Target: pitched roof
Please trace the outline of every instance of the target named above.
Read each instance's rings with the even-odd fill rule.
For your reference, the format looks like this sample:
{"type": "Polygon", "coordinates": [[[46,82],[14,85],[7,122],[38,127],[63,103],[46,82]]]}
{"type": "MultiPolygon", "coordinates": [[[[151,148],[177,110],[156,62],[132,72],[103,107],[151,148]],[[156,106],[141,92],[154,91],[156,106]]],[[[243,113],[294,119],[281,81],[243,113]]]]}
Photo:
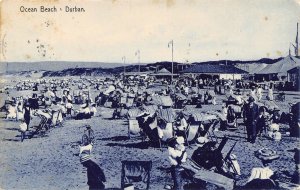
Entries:
{"type": "Polygon", "coordinates": [[[200,64],[188,68],[180,72],[185,73],[210,73],[227,74],[239,74],[248,73],[245,71],[230,65],[212,65],[204,64],[200,64]]]}
{"type": "Polygon", "coordinates": [[[292,56],[288,56],[283,59],[273,64],[268,65],[263,69],[257,72],[257,74],[276,74],[274,73],[282,74],[286,74],[288,70],[289,70],[297,66],[300,66],[300,59],[292,56]]]}
{"type": "Polygon", "coordinates": [[[160,69],[162,70],[157,71],[157,72],[152,74],[152,75],[165,76],[176,75],[171,73],[171,72],[164,68],[160,69]]]}
{"type": "Polygon", "coordinates": [[[156,73],[166,73],[171,74],[171,72],[164,68],[163,68],[156,73]]]}
{"type": "Polygon", "coordinates": [[[269,65],[265,63],[252,63],[254,64],[249,64],[247,65],[249,74],[253,74],[257,73],[269,65]]]}
{"type": "Polygon", "coordinates": [[[287,71],[289,73],[293,73],[298,72],[299,74],[300,66],[296,66],[298,67],[295,67],[287,71]]]}

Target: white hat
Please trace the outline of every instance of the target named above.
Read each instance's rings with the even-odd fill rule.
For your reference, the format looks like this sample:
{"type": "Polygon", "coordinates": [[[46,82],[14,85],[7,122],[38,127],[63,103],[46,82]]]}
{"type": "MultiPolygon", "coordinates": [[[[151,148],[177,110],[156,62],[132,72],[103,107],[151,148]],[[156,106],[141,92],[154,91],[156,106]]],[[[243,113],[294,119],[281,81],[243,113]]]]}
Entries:
{"type": "Polygon", "coordinates": [[[85,104],[80,105],[81,108],[84,108],[88,106],[85,104]]]}
{"type": "Polygon", "coordinates": [[[209,141],[208,140],[206,137],[199,137],[196,139],[196,142],[197,146],[203,147],[202,146],[209,141]]]}
{"type": "Polygon", "coordinates": [[[179,144],[184,144],[185,141],[183,137],[179,136],[181,137],[177,137],[176,140],[176,142],[179,144]]]}

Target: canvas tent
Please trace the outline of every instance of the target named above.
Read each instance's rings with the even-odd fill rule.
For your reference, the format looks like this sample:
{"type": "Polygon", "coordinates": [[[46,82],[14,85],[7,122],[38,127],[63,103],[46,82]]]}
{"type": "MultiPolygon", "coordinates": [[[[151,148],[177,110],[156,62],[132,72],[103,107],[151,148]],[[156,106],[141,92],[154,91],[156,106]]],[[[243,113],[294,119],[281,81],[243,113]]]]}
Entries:
{"type": "Polygon", "coordinates": [[[273,64],[270,64],[268,65],[264,68],[256,73],[256,78],[259,79],[274,80],[282,78],[287,76],[287,71],[295,67],[300,66],[300,59],[292,56],[288,56],[273,64]]]}
{"type": "Polygon", "coordinates": [[[164,68],[162,68],[162,69],[154,73],[150,74],[151,76],[155,76],[157,78],[170,78],[172,76],[178,75],[176,74],[172,74],[171,72],[164,68]]]}

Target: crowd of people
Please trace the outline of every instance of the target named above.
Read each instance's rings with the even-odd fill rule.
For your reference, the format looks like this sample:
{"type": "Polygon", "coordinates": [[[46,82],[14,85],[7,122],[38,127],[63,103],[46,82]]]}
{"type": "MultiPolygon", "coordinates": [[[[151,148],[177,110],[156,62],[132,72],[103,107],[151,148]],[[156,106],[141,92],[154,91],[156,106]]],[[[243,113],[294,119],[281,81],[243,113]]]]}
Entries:
{"type": "MultiPolygon", "coordinates": [[[[31,127],[31,117],[41,117],[40,125],[36,128],[46,127],[46,129],[57,126],[65,120],[70,119],[80,120],[100,116],[99,107],[106,107],[114,109],[112,119],[124,118],[135,120],[138,134],[144,135],[154,147],[161,147],[163,143],[167,144],[172,176],[174,182],[173,189],[183,189],[181,175],[183,168],[187,168],[186,163],[192,161],[197,166],[234,180],[241,174],[240,168],[236,155],[230,153],[224,157],[221,152],[226,140],[219,143],[213,139],[212,131],[237,130],[239,126],[237,120],[241,118],[247,135],[246,140],[250,143],[255,143],[258,135],[264,135],[273,140],[280,141],[282,137],[280,131],[282,123],[288,123],[290,127],[288,131],[290,135],[299,137],[299,103],[295,104],[291,113],[279,113],[279,109],[274,102],[273,87],[271,83],[268,88],[266,97],[263,97],[264,91],[261,85],[250,85],[242,81],[235,82],[230,80],[207,79],[188,77],[179,78],[172,81],[166,80],[156,81],[150,78],[146,80],[134,78],[117,77],[113,79],[98,80],[94,79],[82,79],[77,80],[67,79],[53,79],[21,82],[16,85],[16,90],[25,90],[32,88],[32,96],[11,97],[11,94],[7,94],[6,106],[7,114],[7,119],[13,119],[20,122],[21,140],[23,141],[31,127]],[[203,105],[218,105],[222,105],[221,110],[200,112],[203,105]],[[190,144],[194,144],[198,147],[192,155],[187,155],[186,149],[190,144]],[[197,115],[184,108],[188,105],[193,105],[200,110],[197,115]],[[217,96],[226,94],[226,100],[222,101],[217,96]],[[92,96],[92,90],[97,93],[93,100],[92,96]],[[198,125],[195,131],[190,125],[198,125]],[[213,124],[219,123],[218,128],[213,124]],[[240,85],[244,88],[236,88],[240,85]],[[245,89],[247,86],[251,90],[245,89]]],[[[271,177],[275,173],[266,166],[270,161],[278,158],[273,150],[261,150],[255,155],[263,161],[264,167],[253,169],[245,188],[258,188],[254,185],[262,184],[261,180],[272,180],[264,183],[273,188],[278,186],[271,177]]],[[[93,143],[90,141],[81,145],[80,156],[86,149],[90,155],[93,143]]],[[[89,161],[89,157],[81,160],[83,164],[89,161]]],[[[295,173],[293,180],[294,184],[297,177],[295,173]]],[[[295,157],[295,163],[300,159],[295,157]]],[[[227,184],[223,187],[232,187],[227,184]]],[[[129,134],[131,129],[129,125],[129,134]]]]}

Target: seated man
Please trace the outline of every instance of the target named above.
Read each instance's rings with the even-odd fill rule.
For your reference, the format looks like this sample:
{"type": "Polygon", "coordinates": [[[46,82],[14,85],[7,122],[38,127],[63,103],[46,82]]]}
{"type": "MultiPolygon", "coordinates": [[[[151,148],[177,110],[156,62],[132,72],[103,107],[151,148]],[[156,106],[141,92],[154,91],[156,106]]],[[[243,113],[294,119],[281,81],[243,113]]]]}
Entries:
{"type": "Polygon", "coordinates": [[[178,117],[176,122],[175,125],[175,132],[176,136],[180,136],[185,137],[185,132],[188,126],[187,122],[182,113],[180,113],[179,117],[178,117]]]}
{"type": "Polygon", "coordinates": [[[96,116],[97,112],[96,105],[94,102],[91,106],[92,106],[90,109],[90,113],[91,117],[96,116]]]}
{"type": "Polygon", "coordinates": [[[193,153],[191,159],[197,163],[200,166],[208,170],[212,169],[214,167],[221,171],[222,170],[223,162],[223,157],[221,152],[217,151],[215,150],[217,150],[215,146],[216,144],[216,142],[208,142],[207,138],[205,141],[204,137],[199,137],[196,142],[198,147],[193,153]]]}
{"type": "Polygon", "coordinates": [[[90,112],[90,108],[89,110],[88,104],[83,104],[78,112],[79,112],[75,117],[76,120],[87,119],[91,117],[90,112]]]}
{"type": "Polygon", "coordinates": [[[228,107],[227,120],[227,124],[229,128],[235,128],[237,127],[236,116],[234,109],[233,110],[232,106],[229,105],[228,107]]]}

